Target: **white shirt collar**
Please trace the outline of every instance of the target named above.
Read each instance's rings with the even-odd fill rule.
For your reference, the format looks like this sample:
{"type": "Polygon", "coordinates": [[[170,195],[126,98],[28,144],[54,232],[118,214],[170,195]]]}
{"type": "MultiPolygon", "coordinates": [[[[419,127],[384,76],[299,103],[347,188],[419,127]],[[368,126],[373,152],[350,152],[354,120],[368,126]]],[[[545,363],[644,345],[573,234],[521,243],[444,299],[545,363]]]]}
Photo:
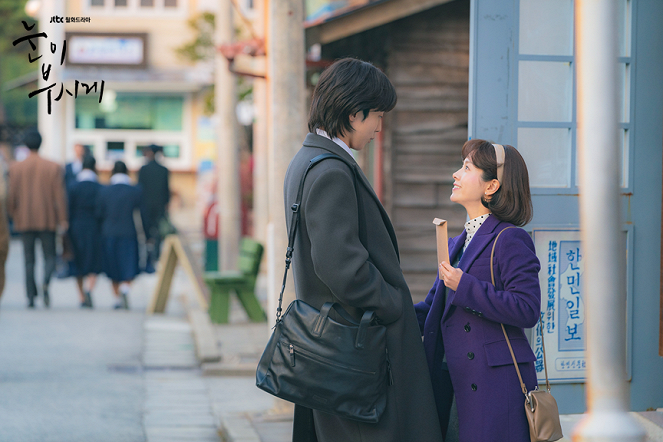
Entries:
{"type": "Polygon", "coordinates": [[[110,182],[111,185],[120,184],[124,184],[131,185],[131,180],[130,178],[127,174],[117,173],[111,177],[110,182]]]}
{"type": "Polygon", "coordinates": [[[490,213],[488,213],[475,218],[466,222],[465,225],[465,230],[467,233],[466,239],[464,245],[464,249],[466,249],[468,245],[477,231],[485,221],[490,215],[490,213]]]}
{"type": "Polygon", "coordinates": [[[83,169],[76,175],[76,179],[78,182],[87,181],[98,182],[98,178],[96,174],[96,173],[89,169],[83,169]]]}
{"type": "Polygon", "coordinates": [[[345,150],[350,156],[354,158],[354,156],[351,150],[344,141],[343,141],[337,137],[331,138],[324,130],[320,129],[316,129],[316,133],[319,135],[331,140],[345,150]]]}

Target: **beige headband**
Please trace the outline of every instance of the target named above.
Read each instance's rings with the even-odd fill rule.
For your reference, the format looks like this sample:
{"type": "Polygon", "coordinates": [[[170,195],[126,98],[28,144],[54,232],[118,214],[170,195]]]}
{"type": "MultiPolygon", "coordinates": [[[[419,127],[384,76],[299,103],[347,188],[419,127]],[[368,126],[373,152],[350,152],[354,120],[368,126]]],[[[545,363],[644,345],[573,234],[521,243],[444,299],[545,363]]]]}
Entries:
{"type": "Polygon", "coordinates": [[[493,144],[495,149],[497,168],[497,178],[501,185],[502,182],[503,174],[503,169],[505,157],[505,151],[503,145],[499,144],[493,144]]]}

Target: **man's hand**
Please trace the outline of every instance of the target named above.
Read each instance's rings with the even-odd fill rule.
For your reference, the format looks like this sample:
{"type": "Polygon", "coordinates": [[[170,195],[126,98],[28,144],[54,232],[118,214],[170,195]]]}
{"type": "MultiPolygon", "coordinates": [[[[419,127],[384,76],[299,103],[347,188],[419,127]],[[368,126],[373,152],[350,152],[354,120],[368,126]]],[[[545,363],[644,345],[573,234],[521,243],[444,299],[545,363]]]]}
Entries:
{"type": "Polygon", "coordinates": [[[456,291],[463,273],[462,269],[455,268],[445,261],[443,261],[439,266],[440,276],[444,283],[446,287],[452,290],[456,291]]]}

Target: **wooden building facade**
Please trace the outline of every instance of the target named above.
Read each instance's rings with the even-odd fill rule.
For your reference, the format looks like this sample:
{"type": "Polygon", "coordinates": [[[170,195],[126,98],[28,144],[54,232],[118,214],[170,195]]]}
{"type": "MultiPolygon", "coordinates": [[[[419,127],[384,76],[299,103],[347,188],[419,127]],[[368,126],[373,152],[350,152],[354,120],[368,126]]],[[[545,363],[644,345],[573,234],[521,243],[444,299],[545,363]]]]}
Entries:
{"type": "Polygon", "coordinates": [[[398,97],[397,106],[385,117],[380,146],[376,146],[356,158],[370,177],[374,176],[372,165],[377,161],[381,163],[382,180],[373,180],[381,188],[376,189],[390,215],[398,237],[402,267],[415,302],[423,300],[434,281],[436,270],[436,250],[434,217],[449,220],[449,235],[457,235],[462,231],[465,218],[464,208],[449,201],[453,182],[452,174],[461,164],[460,149],[467,139],[468,109],[469,35],[469,0],[459,0],[438,5],[422,12],[322,45],[322,59],[333,60],[349,56],[371,62],[386,72],[396,89],[398,97]],[[382,155],[371,155],[380,151],[382,155]]]}

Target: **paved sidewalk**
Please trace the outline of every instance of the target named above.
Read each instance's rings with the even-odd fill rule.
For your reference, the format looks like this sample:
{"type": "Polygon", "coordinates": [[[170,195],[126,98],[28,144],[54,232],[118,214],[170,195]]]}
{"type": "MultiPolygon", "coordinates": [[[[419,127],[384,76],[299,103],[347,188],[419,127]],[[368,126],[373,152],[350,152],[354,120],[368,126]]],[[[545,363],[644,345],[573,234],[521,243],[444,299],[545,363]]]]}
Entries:
{"type": "Polygon", "coordinates": [[[218,421],[220,432],[226,442],[291,442],[293,406],[258,389],[255,385],[255,370],[271,332],[267,323],[250,323],[238,302],[233,298],[231,303],[230,324],[215,324],[214,328],[222,356],[221,362],[202,364],[202,371],[206,378],[211,397],[213,410],[218,421]]]}

